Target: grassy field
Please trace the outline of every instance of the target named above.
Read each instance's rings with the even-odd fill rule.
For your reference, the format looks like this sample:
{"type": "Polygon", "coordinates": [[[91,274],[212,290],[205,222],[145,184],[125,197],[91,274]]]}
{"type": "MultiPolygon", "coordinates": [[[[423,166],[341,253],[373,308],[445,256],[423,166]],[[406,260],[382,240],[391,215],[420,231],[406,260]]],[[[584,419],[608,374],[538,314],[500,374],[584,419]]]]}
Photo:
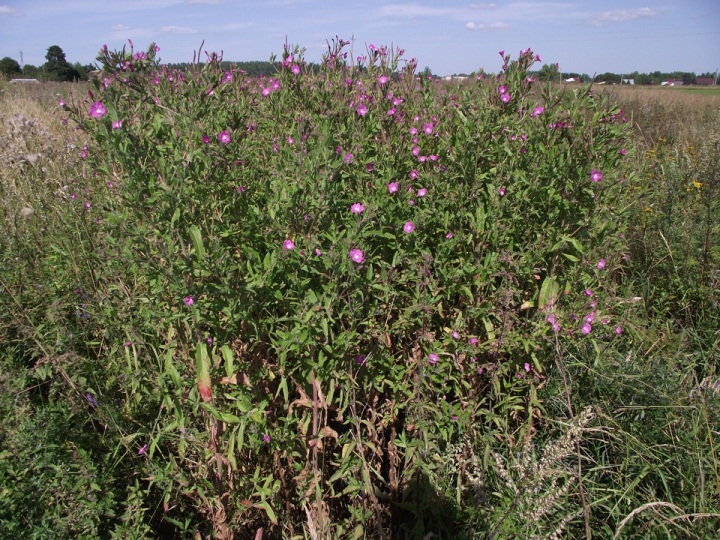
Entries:
{"type": "MultiPolygon", "coordinates": [[[[87,107],[88,85],[53,84],[23,87],[0,83],[0,214],[4,229],[0,249],[0,536],[10,538],[628,538],[714,538],[720,527],[720,93],[716,88],[595,87],[612,102],[578,113],[579,94],[545,102],[567,123],[571,113],[582,136],[566,144],[577,154],[613,149],[615,135],[604,127],[625,120],[634,128],[622,149],[629,175],[618,179],[617,200],[596,212],[617,212],[628,225],[606,240],[607,223],[577,251],[549,245],[549,258],[579,265],[572,286],[590,291],[584,276],[605,268],[596,259],[616,244],[623,248],[606,261],[613,277],[597,287],[612,297],[612,310],[592,307],[595,341],[581,341],[579,330],[553,335],[540,308],[534,323],[528,312],[570,294],[539,288],[541,265],[524,258],[521,242],[546,250],[543,235],[526,235],[520,222],[539,218],[528,209],[552,191],[533,192],[533,175],[570,174],[555,163],[577,159],[559,152],[527,163],[511,144],[543,131],[503,116],[502,91],[458,87],[458,98],[439,87],[419,90],[401,79],[393,88],[428,132],[443,129],[444,112],[459,110],[428,149],[455,174],[452,184],[413,161],[400,162],[397,148],[413,146],[380,115],[374,128],[328,123],[328,150],[302,159],[294,144],[324,130],[321,118],[343,119],[342,99],[352,101],[351,119],[366,118],[353,98],[338,98],[344,80],[327,77],[264,117],[232,117],[267,105],[237,93],[234,108],[218,114],[214,131],[174,115],[173,131],[206,129],[217,146],[206,166],[192,151],[195,142],[174,143],[167,117],[144,116],[147,105],[136,105],[128,155],[143,146],[147,161],[104,161],[96,150],[113,132],[83,128],[58,101],[87,107]],[[395,177],[379,180],[361,211],[376,225],[386,209],[405,232],[364,233],[346,210],[373,181],[371,165],[349,169],[369,148],[376,171],[385,163],[426,177],[428,192],[446,190],[442,210],[409,215],[408,204],[382,202],[395,177]],[[431,273],[428,253],[406,240],[433,225],[449,241],[454,208],[463,208],[478,234],[484,234],[473,196],[485,202],[494,233],[472,238],[447,268],[478,262],[462,277],[440,281],[441,265],[431,273]],[[327,376],[334,384],[319,387],[315,345],[308,346],[312,375],[298,370],[283,389],[281,382],[296,367],[278,351],[290,351],[307,331],[348,337],[351,365],[327,376]],[[356,189],[351,200],[338,191],[346,221],[321,221],[335,209],[317,209],[319,232],[302,228],[326,193],[307,186],[276,200],[262,193],[256,210],[237,198],[259,186],[283,194],[314,169],[333,179],[321,188],[329,193],[338,182],[356,189]],[[333,234],[375,264],[375,273],[348,262],[344,252],[318,270],[290,258],[296,247],[327,254],[308,240],[333,234]],[[285,207],[297,232],[276,259],[220,250],[230,240],[264,247],[285,207]],[[402,358],[424,358],[418,345],[434,324],[440,329],[429,345],[462,368],[462,376],[409,370],[398,376],[402,358]],[[179,199],[207,225],[178,240],[162,223],[179,223],[173,206],[179,199]],[[162,187],[149,206],[129,188],[138,169],[151,170],[162,187]],[[234,334],[262,335],[262,314],[279,306],[272,339],[253,348],[234,334]],[[246,152],[224,162],[221,135],[235,120],[246,152]],[[524,179],[528,199],[511,211],[502,206],[509,180],[524,179]],[[278,345],[298,303],[297,322],[337,310],[337,322],[298,323],[290,339],[278,345]],[[172,192],[171,179],[190,169],[206,180],[172,192]],[[460,347],[453,330],[476,336],[487,345],[483,353],[460,347]],[[285,114],[290,132],[252,139],[285,114]],[[465,321],[427,307],[435,302],[455,315],[470,308],[480,321],[465,321]],[[307,283],[337,275],[325,299],[307,283]],[[356,296],[366,289],[385,296],[371,309],[356,296]],[[351,321],[364,308],[371,312],[359,331],[351,321]],[[375,374],[361,372],[366,361],[386,362],[375,374]],[[486,270],[488,285],[464,292],[486,270]],[[486,195],[471,182],[490,183],[504,174],[486,195]],[[335,151],[348,133],[361,142],[335,151]],[[234,285],[252,273],[258,288],[234,285]],[[212,381],[212,400],[206,398],[203,373],[212,381]],[[287,199],[311,210],[298,215],[287,199]],[[405,259],[387,254],[392,241],[405,259]],[[303,284],[296,299],[290,275],[303,284]],[[466,125],[474,117],[482,137],[466,125]],[[248,305],[224,299],[248,296],[248,305]],[[355,350],[365,339],[376,348],[355,350]],[[518,130],[507,142],[497,134],[518,130]],[[384,326],[372,318],[383,309],[384,326]],[[479,99],[496,115],[484,115],[479,99]],[[378,241],[373,251],[359,243],[378,241]],[[453,301],[442,304],[454,286],[453,301]]],[[[567,320],[590,302],[583,298],[567,306],[567,320]]],[[[577,189],[583,204],[595,204],[594,193],[577,189]]],[[[576,219],[595,224],[593,211],[576,219]]],[[[459,246],[466,230],[453,231],[459,246]]],[[[410,199],[414,211],[425,194],[410,199]]],[[[288,77],[278,95],[295,83],[288,77]]],[[[125,96],[113,106],[130,106],[125,96]]]]}

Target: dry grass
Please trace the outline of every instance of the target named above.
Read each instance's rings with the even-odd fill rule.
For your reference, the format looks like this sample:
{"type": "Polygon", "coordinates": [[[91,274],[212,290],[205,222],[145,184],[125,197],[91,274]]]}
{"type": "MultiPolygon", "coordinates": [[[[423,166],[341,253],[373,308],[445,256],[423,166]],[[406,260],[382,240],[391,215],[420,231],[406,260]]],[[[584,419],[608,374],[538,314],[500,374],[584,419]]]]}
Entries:
{"type": "Polygon", "coordinates": [[[661,143],[680,146],[692,144],[707,135],[707,126],[716,123],[712,120],[720,114],[720,91],[706,92],[707,89],[691,89],[656,87],[613,86],[603,88],[602,91],[610,95],[611,99],[618,102],[633,123],[647,148],[652,148],[661,143]]]}

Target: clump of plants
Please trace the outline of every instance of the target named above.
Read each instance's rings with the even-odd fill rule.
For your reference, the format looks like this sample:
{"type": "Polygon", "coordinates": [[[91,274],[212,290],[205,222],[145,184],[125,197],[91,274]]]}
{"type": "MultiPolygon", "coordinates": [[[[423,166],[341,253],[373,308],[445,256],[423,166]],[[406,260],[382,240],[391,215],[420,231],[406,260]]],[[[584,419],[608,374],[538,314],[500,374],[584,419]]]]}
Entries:
{"type": "MultiPolygon", "coordinates": [[[[286,46],[273,77],[251,77],[238,70],[224,71],[216,54],[184,73],[161,65],[154,43],[146,50],[100,51],[100,73],[87,97],[63,105],[88,142],[76,151],[83,174],[73,183],[69,204],[91,242],[72,292],[76,305],[72,338],[84,360],[63,367],[63,373],[93,399],[92,412],[117,442],[117,452],[137,470],[115,532],[120,535],[151,523],[228,538],[255,535],[261,529],[271,537],[410,537],[471,535],[480,530],[513,531],[522,526],[498,516],[519,504],[514,496],[479,495],[477,473],[448,472],[443,460],[463,449],[466,462],[482,458],[483,470],[525,447],[543,421],[543,404],[538,395],[562,350],[600,351],[624,338],[615,292],[624,263],[625,212],[634,180],[627,157],[630,133],[621,111],[586,87],[568,96],[527,76],[537,57],[529,48],[515,60],[501,52],[502,72],[457,89],[418,75],[401,50],[370,45],[364,55],[349,59],[346,41],[331,42],[319,73],[308,72],[301,48],[286,46]]],[[[561,496],[577,497],[569,485],[561,496]]]]}

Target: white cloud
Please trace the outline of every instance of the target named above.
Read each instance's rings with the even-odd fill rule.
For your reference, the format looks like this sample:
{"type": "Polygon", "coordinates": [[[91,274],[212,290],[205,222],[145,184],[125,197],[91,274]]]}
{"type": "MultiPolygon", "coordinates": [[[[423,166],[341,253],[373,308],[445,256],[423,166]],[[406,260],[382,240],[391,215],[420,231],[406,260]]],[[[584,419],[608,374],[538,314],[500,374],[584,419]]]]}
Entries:
{"type": "Polygon", "coordinates": [[[198,30],[193,28],[174,26],[164,26],[160,29],[162,33],[179,34],[194,34],[198,33],[198,30]]]}
{"type": "Polygon", "coordinates": [[[496,3],[483,4],[473,3],[469,5],[471,9],[494,9],[498,7],[496,3]]]}
{"type": "Polygon", "coordinates": [[[185,3],[190,4],[219,4],[223,3],[223,0],[185,0],[185,3]]]}
{"type": "Polygon", "coordinates": [[[483,31],[502,30],[506,30],[511,28],[511,26],[505,23],[501,22],[496,22],[488,24],[476,23],[471,21],[465,24],[465,29],[472,31],[483,31]]]}
{"type": "Polygon", "coordinates": [[[21,13],[20,12],[14,9],[7,6],[2,5],[1,7],[0,5],[0,14],[14,15],[18,15],[21,13]]]}
{"type": "Polygon", "coordinates": [[[151,29],[138,27],[133,27],[123,24],[116,24],[111,27],[109,37],[111,39],[123,39],[123,40],[131,38],[136,39],[152,36],[154,33],[151,29]]]}
{"type": "Polygon", "coordinates": [[[589,21],[592,24],[598,26],[602,25],[606,23],[619,22],[654,16],[658,15],[658,11],[647,7],[630,10],[620,10],[608,11],[592,17],[589,21]]]}

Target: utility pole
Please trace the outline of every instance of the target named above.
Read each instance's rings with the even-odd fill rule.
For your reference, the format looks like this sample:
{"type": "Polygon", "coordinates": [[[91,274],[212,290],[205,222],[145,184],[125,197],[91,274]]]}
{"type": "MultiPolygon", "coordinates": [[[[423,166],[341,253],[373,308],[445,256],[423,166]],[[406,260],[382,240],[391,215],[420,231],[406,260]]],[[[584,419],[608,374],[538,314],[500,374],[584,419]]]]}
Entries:
{"type": "Polygon", "coordinates": [[[23,63],[24,65],[23,58],[23,52],[21,51],[19,51],[20,57],[20,63],[21,71],[23,68],[23,63]]]}

